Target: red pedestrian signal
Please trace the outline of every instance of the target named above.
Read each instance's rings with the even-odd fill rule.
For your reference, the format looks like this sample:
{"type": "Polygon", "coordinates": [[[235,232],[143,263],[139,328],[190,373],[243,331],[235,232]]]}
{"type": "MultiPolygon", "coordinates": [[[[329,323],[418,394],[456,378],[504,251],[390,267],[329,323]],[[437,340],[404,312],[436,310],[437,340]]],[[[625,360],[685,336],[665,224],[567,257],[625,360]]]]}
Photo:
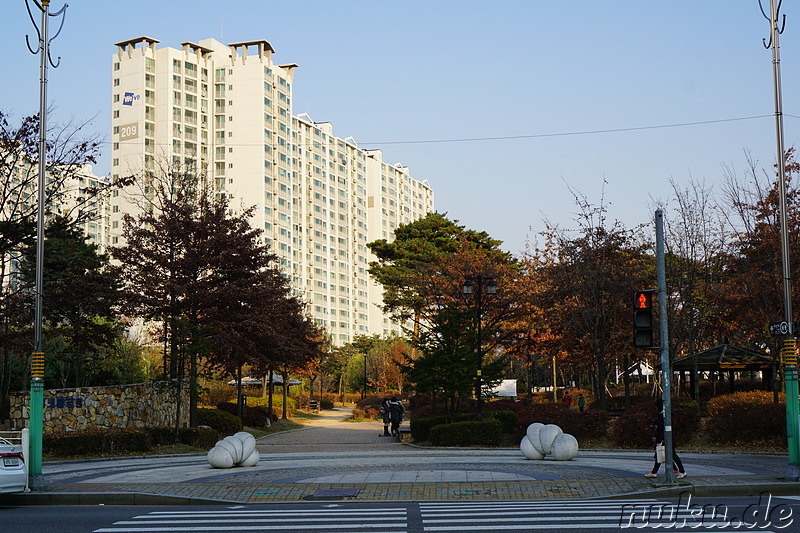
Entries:
{"type": "Polygon", "coordinates": [[[633,338],[635,347],[644,348],[654,348],[654,325],[652,309],[652,296],[654,291],[648,290],[646,291],[635,291],[633,301],[633,338]]]}

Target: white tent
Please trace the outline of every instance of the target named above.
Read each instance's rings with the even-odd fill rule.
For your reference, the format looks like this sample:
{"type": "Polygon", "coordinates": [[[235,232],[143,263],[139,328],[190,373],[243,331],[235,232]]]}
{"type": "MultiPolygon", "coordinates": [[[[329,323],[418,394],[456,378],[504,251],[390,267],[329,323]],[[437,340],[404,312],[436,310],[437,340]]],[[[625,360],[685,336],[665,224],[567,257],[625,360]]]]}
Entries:
{"type": "Polygon", "coordinates": [[[506,379],[501,381],[501,383],[491,389],[490,394],[495,397],[508,398],[513,398],[517,397],[517,379],[506,379]]]}

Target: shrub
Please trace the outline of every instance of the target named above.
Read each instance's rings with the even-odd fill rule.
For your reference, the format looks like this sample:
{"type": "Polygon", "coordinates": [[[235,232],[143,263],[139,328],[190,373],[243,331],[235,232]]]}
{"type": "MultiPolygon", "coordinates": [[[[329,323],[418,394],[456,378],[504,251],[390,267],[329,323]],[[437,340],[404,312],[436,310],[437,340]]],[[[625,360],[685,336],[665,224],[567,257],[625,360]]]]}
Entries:
{"type": "Polygon", "coordinates": [[[352,411],[352,418],[355,420],[366,420],[367,416],[366,412],[360,409],[356,408],[355,407],[352,411]]]}
{"type": "Polygon", "coordinates": [[[382,403],[383,399],[395,397],[400,398],[401,396],[398,391],[389,390],[382,393],[369,395],[364,399],[359,401],[356,405],[357,408],[364,410],[371,408],[377,411],[382,403]]]}
{"type": "Polygon", "coordinates": [[[606,434],[608,423],[608,412],[596,410],[580,412],[566,408],[559,404],[549,403],[547,404],[536,404],[529,406],[524,406],[518,411],[516,433],[520,438],[525,434],[529,425],[535,422],[558,425],[564,432],[572,435],[579,441],[595,438],[603,438],[606,434]]]}
{"type": "Polygon", "coordinates": [[[430,440],[430,432],[433,427],[439,425],[446,424],[449,418],[441,414],[440,416],[421,418],[412,417],[410,424],[410,428],[412,439],[416,442],[422,442],[430,440]]]}
{"type": "Polygon", "coordinates": [[[784,395],[779,396],[781,403],[773,403],[773,396],[771,392],[762,391],[740,392],[712,398],[708,403],[707,407],[710,417],[705,428],[714,442],[725,443],[756,441],[786,436],[786,422],[785,399],[784,395]]]}
{"type": "MultiPolygon", "coordinates": [[[[638,404],[622,415],[614,422],[612,430],[612,439],[621,446],[644,448],[652,447],[655,434],[655,425],[657,421],[656,400],[638,404]]],[[[691,440],[696,434],[699,427],[700,418],[697,412],[697,407],[695,402],[675,402],[671,409],[673,432],[673,443],[677,444],[691,440]]]]}
{"type": "Polygon", "coordinates": [[[320,400],[320,409],[325,410],[329,410],[334,408],[334,403],[332,400],[324,398],[320,400]]]}
{"type": "MultiPolygon", "coordinates": [[[[248,404],[245,409],[243,420],[243,425],[256,428],[266,426],[269,416],[266,407],[257,406],[252,406],[248,404]]],[[[226,412],[238,417],[238,404],[229,402],[219,403],[218,408],[226,412]]],[[[273,410],[273,415],[272,420],[276,420],[275,414],[273,410]]]]}
{"type": "Polygon", "coordinates": [[[234,401],[236,397],[236,387],[228,385],[225,380],[209,380],[204,383],[201,395],[201,404],[208,406],[214,406],[222,402],[234,401]]]}
{"type": "Polygon", "coordinates": [[[65,433],[49,434],[43,435],[42,452],[47,455],[65,456],[95,454],[114,454],[122,452],[145,452],[151,449],[151,440],[150,433],[143,429],[93,429],[65,433]]]}
{"type": "Polygon", "coordinates": [[[484,413],[484,417],[495,419],[501,422],[503,433],[509,434],[515,432],[517,421],[517,415],[514,411],[508,410],[496,410],[498,411],[491,410],[484,413]]]}
{"type": "MultiPolygon", "coordinates": [[[[283,396],[279,394],[273,394],[273,421],[283,417],[283,396]]],[[[269,398],[267,397],[248,397],[247,402],[248,407],[260,407],[266,409],[268,408],[269,398]]],[[[290,397],[287,397],[287,418],[292,416],[297,409],[297,404],[296,400],[290,397]]]]}
{"type": "Polygon", "coordinates": [[[242,422],[238,417],[221,409],[207,408],[198,408],[198,421],[199,425],[209,426],[225,436],[233,435],[233,434],[242,430],[242,422]]]}
{"type": "Polygon", "coordinates": [[[498,445],[501,441],[503,434],[501,421],[490,418],[482,421],[468,421],[437,425],[430,430],[430,437],[431,443],[437,446],[489,446],[498,445]]]}
{"type": "Polygon", "coordinates": [[[220,434],[216,429],[202,428],[184,428],[180,429],[179,434],[180,442],[184,444],[200,448],[212,448],[220,438],[220,434]]]}

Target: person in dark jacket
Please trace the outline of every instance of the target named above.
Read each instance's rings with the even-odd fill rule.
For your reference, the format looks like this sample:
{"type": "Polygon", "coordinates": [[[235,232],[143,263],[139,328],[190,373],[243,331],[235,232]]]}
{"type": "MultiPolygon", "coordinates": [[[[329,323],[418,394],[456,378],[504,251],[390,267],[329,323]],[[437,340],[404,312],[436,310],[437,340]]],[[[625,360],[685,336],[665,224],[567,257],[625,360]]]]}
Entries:
{"type": "Polygon", "coordinates": [[[382,418],[383,422],[384,430],[383,435],[378,436],[390,436],[389,430],[390,420],[389,398],[384,398],[380,407],[379,412],[382,418]]]}
{"type": "Polygon", "coordinates": [[[388,404],[389,408],[389,414],[391,425],[391,434],[396,436],[399,435],[399,426],[403,418],[404,413],[404,409],[401,402],[396,397],[392,397],[388,404]]]}
{"type": "MultiPolygon", "coordinates": [[[[662,399],[658,399],[656,403],[657,417],[655,427],[655,434],[653,438],[654,445],[657,446],[664,443],[665,426],[664,417],[664,408],[662,399]]],[[[678,470],[677,478],[681,479],[687,476],[683,465],[677,453],[674,445],[675,441],[673,439],[673,464],[678,470]]],[[[660,465],[658,461],[657,453],[654,453],[654,464],[652,470],[646,473],[644,477],[652,478],[656,478],[660,465]]]]}

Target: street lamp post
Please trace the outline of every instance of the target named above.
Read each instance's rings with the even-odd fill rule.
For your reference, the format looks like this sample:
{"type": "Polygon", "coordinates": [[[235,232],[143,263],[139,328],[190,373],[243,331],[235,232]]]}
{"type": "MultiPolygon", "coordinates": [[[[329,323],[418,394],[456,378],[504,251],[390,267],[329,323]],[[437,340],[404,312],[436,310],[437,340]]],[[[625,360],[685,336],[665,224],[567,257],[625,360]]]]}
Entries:
{"type": "Polygon", "coordinates": [[[29,408],[30,448],[27,455],[30,486],[34,489],[45,489],[42,473],[43,398],[44,384],[44,356],[42,342],[43,304],[44,229],[45,223],[47,152],[46,150],[46,117],[48,64],[56,68],[61,61],[53,62],[50,53],[50,43],[60,34],[64,21],[66,4],[54,14],[49,11],[50,0],[33,1],[41,16],[39,26],[35,19],[29,2],[26,0],[26,6],[30,18],[37,32],[37,46],[35,51],[26,35],[26,42],[31,53],[40,55],[40,85],[38,182],[37,211],[36,269],[35,282],[35,321],[34,325],[35,339],[34,351],[31,357],[31,374],[29,408]],[[61,18],[61,24],[53,37],[49,36],[48,22],[50,17],[61,18]]]}
{"type": "Polygon", "coordinates": [[[467,277],[462,288],[462,293],[465,295],[475,294],[476,320],[476,346],[475,348],[477,360],[476,387],[475,392],[477,404],[476,407],[476,421],[482,421],[482,367],[483,360],[482,337],[482,295],[485,287],[486,294],[496,294],[496,283],[492,276],[479,275],[467,277]]]}

